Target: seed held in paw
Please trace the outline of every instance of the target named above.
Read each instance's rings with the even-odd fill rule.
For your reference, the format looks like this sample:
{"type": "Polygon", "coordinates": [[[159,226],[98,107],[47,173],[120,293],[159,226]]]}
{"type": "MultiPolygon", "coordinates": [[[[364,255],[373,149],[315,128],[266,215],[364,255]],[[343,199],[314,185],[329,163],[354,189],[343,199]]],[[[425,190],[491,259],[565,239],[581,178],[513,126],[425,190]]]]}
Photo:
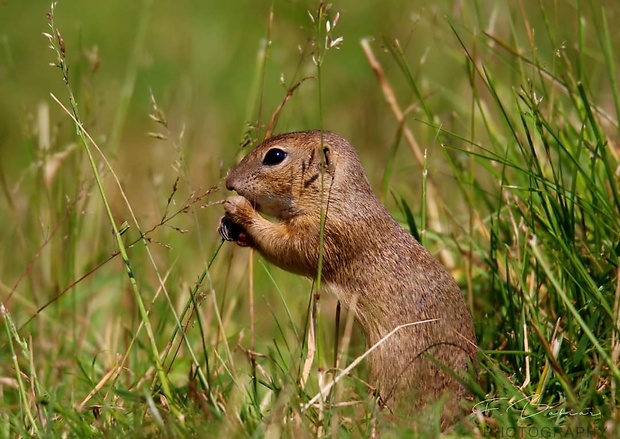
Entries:
{"type": "Polygon", "coordinates": [[[240,247],[246,247],[250,245],[250,241],[249,237],[243,228],[239,225],[233,222],[226,215],[221,218],[220,223],[218,227],[218,231],[223,240],[229,241],[233,241],[237,243],[240,247]]]}

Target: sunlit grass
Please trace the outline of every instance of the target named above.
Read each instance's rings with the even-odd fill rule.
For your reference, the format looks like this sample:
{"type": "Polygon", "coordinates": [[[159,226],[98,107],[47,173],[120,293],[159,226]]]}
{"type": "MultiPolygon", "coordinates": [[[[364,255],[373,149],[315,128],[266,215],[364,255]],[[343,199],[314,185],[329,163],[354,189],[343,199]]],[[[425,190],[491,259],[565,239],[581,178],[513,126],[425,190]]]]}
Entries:
{"type": "MultiPolygon", "coordinates": [[[[98,53],[71,29],[75,5],[59,3],[51,30],[41,13],[33,42],[45,47],[44,31],[53,50],[37,55],[37,65],[56,64],[41,73],[44,90],[38,106],[8,118],[21,128],[7,133],[22,149],[10,148],[0,132],[0,217],[3,222],[0,273],[3,330],[0,339],[0,427],[2,436],[161,436],[371,436],[378,410],[358,365],[322,399],[319,392],[364,353],[363,339],[349,314],[326,295],[316,296],[312,283],[272,268],[251,251],[221,244],[216,231],[224,193],[220,180],[237,156],[272,131],[322,127],[345,134],[358,147],[375,189],[395,216],[447,266],[460,284],[473,314],[480,350],[477,383],[471,382],[470,414],[454,430],[461,435],[543,435],[547,432],[615,436],[620,347],[620,219],[617,60],[618,7],[588,0],[564,7],[543,3],[440,2],[435,6],[375,11],[363,2],[334,3],[332,8],[275,2],[254,18],[256,39],[241,38],[244,26],[230,31],[220,48],[209,38],[196,40],[212,53],[213,69],[199,70],[204,58],[158,64],[178,41],[176,33],[150,46],[153,24],[191,23],[176,32],[212,35],[203,23],[192,22],[182,3],[177,16],[160,12],[158,2],[141,2],[133,38],[115,52],[98,53]],[[213,90],[197,89],[194,69],[201,71],[213,90]],[[227,74],[223,64],[234,57],[238,46],[245,54],[227,74]],[[149,61],[166,73],[156,77],[140,72],[149,61]]],[[[21,54],[10,37],[1,44],[4,70],[17,85],[21,54]]],[[[378,426],[393,436],[403,435],[404,427],[378,426]]],[[[221,17],[235,15],[221,5],[221,17]]]]}

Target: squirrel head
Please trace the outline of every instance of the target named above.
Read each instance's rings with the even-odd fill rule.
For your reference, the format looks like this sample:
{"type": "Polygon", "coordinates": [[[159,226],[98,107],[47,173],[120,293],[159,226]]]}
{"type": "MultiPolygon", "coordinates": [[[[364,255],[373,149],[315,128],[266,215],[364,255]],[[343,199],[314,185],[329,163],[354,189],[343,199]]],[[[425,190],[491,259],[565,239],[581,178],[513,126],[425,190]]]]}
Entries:
{"type": "Polygon", "coordinates": [[[269,138],[244,157],[242,161],[230,172],[226,180],[226,187],[249,200],[259,212],[284,220],[300,215],[312,215],[320,213],[321,203],[335,195],[342,197],[356,190],[371,194],[371,189],[355,150],[346,139],[333,133],[318,130],[311,131],[286,133],[269,138]]]}

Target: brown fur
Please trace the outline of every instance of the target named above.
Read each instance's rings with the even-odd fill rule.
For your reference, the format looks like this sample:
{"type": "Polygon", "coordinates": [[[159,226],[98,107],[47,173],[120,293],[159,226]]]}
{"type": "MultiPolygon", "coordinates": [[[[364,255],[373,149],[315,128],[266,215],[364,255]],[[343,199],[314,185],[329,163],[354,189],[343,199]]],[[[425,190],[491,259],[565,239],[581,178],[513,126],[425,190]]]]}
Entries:
{"type": "Polygon", "coordinates": [[[252,151],[228,175],[226,186],[240,194],[225,201],[226,219],[246,231],[242,244],[254,247],[269,261],[286,270],[312,278],[317,276],[318,266],[321,206],[326,213],[324,232],[322,279],[346,306],[356,303],[354,311],[367,336],[367,342],[370,347],[399,325],[435,318],[440,320],[399,330],[368,357],[370,382],[377,387],[382,400],[392,409],[414,416],[428,403],[446,397],[442,420],[444,428],[460,416],[456,407],[466,394],[466,389],[436,364],[440,363],[458,374],[466,370],[475,355],[476,345],[471,316],[456,283],[444,267],[406,231],[397,224],[373,193],[355,149],[344,138],[330,132],[311,131],[283,134],[269,139],[252,151]],[[282,163],[272,166],[262,164],[264,154],[275,146],[288,154],[282,163]],[[275,217],[275,222],[265,219],[259,212],[275,217]]]}

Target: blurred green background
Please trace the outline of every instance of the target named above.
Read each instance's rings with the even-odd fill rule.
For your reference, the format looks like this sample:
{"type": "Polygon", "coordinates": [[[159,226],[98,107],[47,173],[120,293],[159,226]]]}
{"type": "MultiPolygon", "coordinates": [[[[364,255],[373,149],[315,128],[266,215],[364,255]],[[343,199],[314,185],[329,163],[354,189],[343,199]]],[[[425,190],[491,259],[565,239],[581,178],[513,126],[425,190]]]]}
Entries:
{"type": "MultiPolygon", "coordinates": [[[[141,217],[161,208],[177,173],[173,165],[182,149],[190,189],[213,187],[234,161],[248,125],[259,127],[255,139],[285,95],[286,88],[306,76],[317,76],[312,58],[314,31],[308,12],[317,10],[317,1],[242,1],[220,2],[182,1],[89,2],[64,0],[57,5],[56,21],[65,41],[71,84],[77,96],[83,121],[112,161],[141,217]],[[158,128],[148,116],[151,109],[150,92],[168,117],[170,142],[163,142],[147,135],[158,128]],[[263,50],[268,39],[269,48],[265,64],[263,50]]],[[[575,20],[578,5],[546,4],[554,29],[555,41],[530,35],[544,25],[537,2],[389,1],[334,1],[331,14],[340,13],[340,21],[332,33],[345,39],[339,50],[329,50],[322,67],[323,106],[319,112],[317,80],[305,81],[283,110],[275,132],[322,127],[340,133],[358,147],[374,187],[379,187],[388,150],[396,137],[398,128],[360,46],[360,38],[374,38],[373,46],[403,109],[414,104],[410,126],[429,153],[432,173],[439,175],[446,198],[457,194],[449,188],[453,184],[435,128],[427,128],[424,113],[392,56],[383,49],[384,41],[399,40],[423,96],[443,128],[468,136],[472,126],[467,113],[471,104],[470,81],[463,50],[455,33],[474,49],[486,30],[499,40],[527,48],[529,36],[535,38],[536,46],[529,51],[551,68],[557,51],[566,49],[568,57],[575,55],[577,24],[575,20]]],[[[41,105],[48,108],[50,129],[49,140],[51,154],[66,151],[73,128],[71,121],[49,97],[51,92],[67,103],[67,94],[58,70],[48,65],[55,60],[42,33],[48,31],[46,15],[51,3],[6,0],[0,3],[0,152],[3,188],[16,206],[12,217],[7,211],[7,197],[3,197],[0,214],[6,226],[0,233],[3,245],[1,280],[10,286],[40,242],[15,254],[14,222],[41,221],[28,208],[29,194],[38,185],[37,174],[44,161],[40,136],[41,105]]],[[[403,146],[397,156],[391,187],[408,199],[419,200],[420,167],[403,146]]],[[[506,94],[524,84],[508,53],[498,50],[499,57],[485,59],[486,67],[502,80],[506,94]]],[[[618,6],[608,1],[608,19],[615,24],[618,6]]],[[[596,88],[601,68],[590,71],[590,86],[596,88]]],[[[207,213],[209,234],[218,218],[207,213]]],[[[600,62],[600,53],[586,54],[600,62]]]]}

